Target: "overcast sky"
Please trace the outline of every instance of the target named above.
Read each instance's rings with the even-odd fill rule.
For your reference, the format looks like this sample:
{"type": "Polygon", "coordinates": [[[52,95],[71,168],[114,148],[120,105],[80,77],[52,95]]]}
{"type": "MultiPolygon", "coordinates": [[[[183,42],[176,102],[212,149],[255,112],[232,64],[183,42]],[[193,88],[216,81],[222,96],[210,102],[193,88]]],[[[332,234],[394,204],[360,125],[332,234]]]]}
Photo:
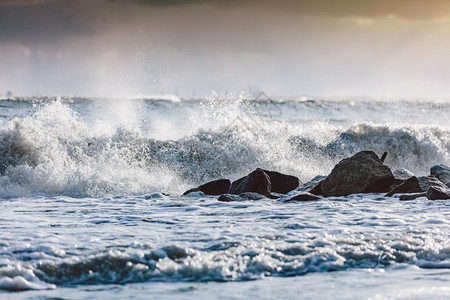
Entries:
{"type": "Polygon", "coordinates": [[[177,94],[183,97],[199,97],[211,95],[211,91],[224,92],[236,92],[260,89],[273,96],[349,97],[366,96],[376,98],[450,98],[450,2],[434,0],[313,0],[309,1],[233,0],[134,0],[77,0],[0,0],[0,95],[9,90],[18,95],[107,96],[166,94],[177,94]]]}

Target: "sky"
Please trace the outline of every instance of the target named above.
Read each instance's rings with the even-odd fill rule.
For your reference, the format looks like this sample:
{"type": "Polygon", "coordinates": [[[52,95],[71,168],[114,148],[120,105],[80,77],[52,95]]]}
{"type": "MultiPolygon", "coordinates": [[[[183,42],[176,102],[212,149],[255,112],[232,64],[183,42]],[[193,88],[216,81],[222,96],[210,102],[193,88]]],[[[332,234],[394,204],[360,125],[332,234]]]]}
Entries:
{"type": "Polygon", "coordinates": [[[215,93],[236,93],[260,90],[273,97],[324,97],[328,98],[365,97],[380,99],[450,99],[450,1],[434,0],[317,0],[311,1],[227,0],[0,0],[0,95],[10,90],[14,95],[29,96],[98,96],[113,97],[167,94],[175,94],[185,98],[207,97],[215,93]]]}

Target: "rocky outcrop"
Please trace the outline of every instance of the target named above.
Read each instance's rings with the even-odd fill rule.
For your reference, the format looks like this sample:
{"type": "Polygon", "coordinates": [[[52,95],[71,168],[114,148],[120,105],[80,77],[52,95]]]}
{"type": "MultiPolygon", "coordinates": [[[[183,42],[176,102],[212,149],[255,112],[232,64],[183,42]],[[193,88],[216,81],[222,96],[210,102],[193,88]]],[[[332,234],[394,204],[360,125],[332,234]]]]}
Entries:
{"type": "Polygon", "coordinates": [[[450,167],[446,166],[447,165],[439,164],[441,165],[436,165],[431,168],[430,173],[431,175],[436,177],[436,178],[442,182],[448,187],[450,187],[450,167]]]}
{"type": "Polygon", "coordinates": [[[270,178],[271,186],[271,192],[279,193],[281,194],[285,194],[291,191],[296,189],[299,186],[300,182],[299,178],[295,176],[283,174],[275,171],[263,170],[269,177],[270,178]]]}
{"type": "Polygon", "coordinates": [[[312,201],[321,199],[322,197],[315,195],[311,193],[305,192],[296,192],[292,193],[291,195],[291,193],[279,199],[283,202],[302,201],[312,201]]]}
{"type": "Polygon", "coordinates": [[[384,196],[393,196],[394,194],[407,193],[419,193],[423,192],[423,190],[420,185],[420,183],[417,177],[414,176],[408,179],[400,185],[393,189],[384,196]]]}
{"type": "Polygon", "coordinates": [[[338,163],[327,177],[321,184],[321,191],[324,196],[345,196],[358,193],[377,193],[388,192],[390,187],[394,182],[395,178],[390,168],[382,163],[379,157],[372,151],[362,151],[349,158],[344,159],[338,163]]]}
{"type": "Polygon", "coordinates": [[[270,178],[262,169],[258,168],[246,176],[239,179],[233,182],[228,192],[230,194],[234,194],[238,195],[247,192],[255,192],[264,195],[264,196],[274,198],[271,194],[271,183],[270,178]]]}
{"type": "Polygon", "coordinates": [[[193,192],[196,192],[200,191],[207,195],[219,195],[227,193],[229,190],[231,185],[231,181],[228,179],[221,179],[213,181],[204,184],[196,188],[191,189],[183,193],[183,195],[186,195],[193,192]]]}
{"type": "Polygon", "coordinates": [[[445,186],[431,186],[428,190],[426,195],[429,200],[439,200],[450,199],[450,190],[447,186],[443,185],[445,186]]]}
{"type": "Polygon", "coordinates": [[[267,198],[263,195],[257,193],[251,192],[245,192],[247,193],[242,193],[238,195],[234,194],[225,194],[221,195],[218,199],[218,201],[225,202],[243,201],[248,200],[259,200],[267,198]]]}

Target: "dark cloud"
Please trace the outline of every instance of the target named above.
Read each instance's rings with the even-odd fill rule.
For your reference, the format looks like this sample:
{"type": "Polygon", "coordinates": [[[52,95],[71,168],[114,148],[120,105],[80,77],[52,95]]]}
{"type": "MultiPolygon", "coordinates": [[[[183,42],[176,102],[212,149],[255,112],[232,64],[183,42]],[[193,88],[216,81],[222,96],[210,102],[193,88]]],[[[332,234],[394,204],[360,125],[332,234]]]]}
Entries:
{"type": "MultiPolygon", "coordinates": [[[[182,0],[132,0],[133,2],[158,7],[164,7],[199,4],[206,4],[224,8],[245,8],[254,10],[281,11],[305,15],[313,15],[337,17],[376,17],[394,15],[401,17],[415,19],[421,19],[438,18],[450,14],[450,4],[448,0],[376,0],[304,0],[297,1],[287,0],[280,0],[276,1],[270,0],[182,0]]],[[[115,1],[127,1],[125,0],[112,0],[115,1]]]]}
{"type": "MultiPolygon", "coordinates": [[[[43,42],[44,43],[62,39],[71,38],[92,34],[94,30],[86,21],[79,17],[74,9],[73,1],[67,1],[47,2],[46,4],[40,3],[42,5],[31,5],[32,4],[38,4],[34,1],[19,1],[20,5],[5,5],[0,7],[0,39],[4,42],[17,42],[26,44],[43,42]],[[30,5],[23,5],[26,2],[30,5]]],[[[2,0],[2,4],[7,3],[2,0]]]]}
{"type": "Polygon", "coordinates": [[[56,0],[0,0],[0,6],[18,6],[31,5],[44,4],[49,2],[58,1],[56,0]]]}

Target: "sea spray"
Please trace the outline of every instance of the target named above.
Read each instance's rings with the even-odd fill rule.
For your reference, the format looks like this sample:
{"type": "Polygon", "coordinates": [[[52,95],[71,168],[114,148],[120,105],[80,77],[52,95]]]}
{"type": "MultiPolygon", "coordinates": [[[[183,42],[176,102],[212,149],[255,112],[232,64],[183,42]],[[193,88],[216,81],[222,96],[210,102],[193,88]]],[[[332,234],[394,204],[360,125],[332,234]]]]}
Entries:
{"type": "Polygon", "coordinates": [[[439,121],[439,125],[424,123],[421,116],[411,122],[409,115],[415,109],[406,103],[393,103],[397,115],[395,119],[383,113],[388,103],[367,103],[306,101],[302,102],[258,100],[248,100],[242,95],[235,98],[196,100],[176,102],[165,100],[139,99],[119,100],[97,99],[46,100],[34,107],[26,116],[3,119],[0,131],[0,173],[1,195],[5,197],[40,195],[101,196],[142,194],[152,192],[168,192],[179,194],[189,187],[222,177],[236,179],[259,167],[295,175],[305,181],[319,174],[327,174],[339,160],[362,150],[372,150],[379,154],[388,152],[386,163],[393,168],[406,168],[419,175],[428,174],[430,166],[440,163],[450,164],[450,133],[445,104],[420,104],[421,112],[429,114],[431,119],[439,121]],[[346,111],[348,115],[342,114],[337,118],[336,111],[346,111]]]}

